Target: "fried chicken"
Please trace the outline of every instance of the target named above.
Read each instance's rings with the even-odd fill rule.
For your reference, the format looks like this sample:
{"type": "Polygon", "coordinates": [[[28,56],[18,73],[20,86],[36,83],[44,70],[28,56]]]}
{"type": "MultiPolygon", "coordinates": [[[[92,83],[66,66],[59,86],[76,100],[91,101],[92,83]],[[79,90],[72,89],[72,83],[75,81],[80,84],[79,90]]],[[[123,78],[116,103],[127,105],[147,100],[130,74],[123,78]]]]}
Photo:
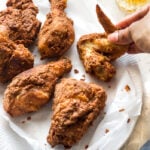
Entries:
{"type": "Polygon", "coordinates": [[[8,0],[7,3],[7,9],[3,11],[0,12],[0,82],[4,83],[9,81],[10,80],[15,76],[23,71],[24,71],[32,67],[33,67],[34,59],[32,55],[29,50],[23,46],[28,46],[33,43],[38,33],[40,28],[40,24],[41,24],[36,18],[38,11],[37,7],[33,4],[32,0],[8,0]]]}
{"type": "Polygon", "coordinates": [[[40,25],[41,25],[40,21],[36,19],[36,14],[37,16],[38,11],[37,7],[33,4],[32,0],[8,0],[7,3],[7,9],[0,12],[0,25],[3,25],[7,27],[9,35],[9,39],[10,39],[16,43],[18,44],[22,44],[27,47],[28,46],[32,44],[36,38],[38,33],[40,29],[40,25]]]}
{"type": "Polygon", "coordinates": [[[106,98],[106,94],[103,88],[95,84],[93,84],[89,83],[89,84],[82,81],[78,81],[74,79],[68,78],[69,79],[64,79],[59,83],[57,84],[55,88],[54,99],[53,107],[52,108],[54,112],[53,113],[51,126],[47,140],[51,145],[52,146],[54,146],[58,144],[62,144],[66,147],[71,147],[71,146],[79,141],[99,114],[103,109],[105,105],[106,98]]]}
{"type": "Polygon", "coordinates": [[[87,73],[89,73],[93,74],[99,78],[99,79],[104,81],[108,81],[115,75],[116,71],[115,67],[110,63],[114,60],[115,60],[122,55],[128,50],[128,45],[117,45],[112,43],[107,40],[107,35],[117,30],[117,28],[112,24],[110,20],[104,13],[98,5],[97,4],[96,9],[97,15],[100,22],[105,30],[105,33],[95,33],[82,36],[79,40],[77,44],[77,47],[79,54],[80,57],[83,62],[83,64],[87,73]]]}
{"type": "Polygon", "coordinates": [[[70,60],[66,58],[64,58],[57,61],[48,63],[49,64],[41,65],[26,71],[16,76],[8,86],[4,94],[3,106],[4,106],[5,111],[11,115],[12,116],[18,116],[22,115],[26,113],[38,111],[44,104],[48,103],[50,99],[53,94],[54,87],[59,78],[63,76],[66,73],[70,71],[72,66],[70,60]]]}
{"type": "Polygon", "coordinates": [[[0,82],[3,83],[7,82],[13,78],[15,76],[21,72],[22,72],[28,69],[33,67],[34,60],[33,55],[29,52],[27,48],[26,48],[21,44],[17,44],[12,41],[11,40],[7,38],[8,33],[6,32],[8,31],[5,26],[0,25],[0,82]]]}
{"type": "Polygon", "coordinates": [[[50,0],[51,4],[51,14],[50,12],[47,16],[47,18],[39,34],[38,41],[38,45],[39,51],[41,55],[41,59],[47,58],[58,57],[62,56],[66,51],[70,48],[74,41],[75,35],[73,27],[73,21],[69,18],[66,15],[64,11],[64,10],[66,7],[67,0],[50,0]]]}

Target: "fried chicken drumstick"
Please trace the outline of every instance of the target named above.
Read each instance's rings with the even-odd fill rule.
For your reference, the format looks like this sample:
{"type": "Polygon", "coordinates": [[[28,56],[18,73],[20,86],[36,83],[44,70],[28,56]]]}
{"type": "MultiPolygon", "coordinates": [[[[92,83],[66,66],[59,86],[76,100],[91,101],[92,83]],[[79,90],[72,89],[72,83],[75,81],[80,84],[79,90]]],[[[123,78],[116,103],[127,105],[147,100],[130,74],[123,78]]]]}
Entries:
{"type": "Polygon", "coordinates": [[[111,43],[107,40],[107,35],[117,30],[117,28],[112,24],[110,20],[104,13],[98,5],[97,4],[96,9],[97,15],[100,22],[105,30],[105,33],[95,33],[82,36],[79,40],[77,44],[77,48],[81,59],[83,62],[86,72],[89,73],[93,74],[99,78],[99,79],[104,81],[108,81],[115,75],[116,71],[115,67],[110,62],[116,59],[125,53],[128,49],[128,45],[118,45],[111,43]]]}
{"type": "Polygon", "coordinates": [[[36,18],[38,11],[37,7],[33,4],[32,0],[8,0],[7,3],[7,9],[3,11],[0,12],[0,25],[6,26],[8,31],[9,35],[8,35],[11,40],[18,44],[22,44],[27,47],[28,46],[32,44],[36,38],[38,33],[39,32],[41,23],[36,18]]]}
{"type": "Polygon", "coordinates": [[[38,42],[38,46],[40,54],[41,54],[41,59],[48,58],[57,57],[61,56],[70,48],[74,41],[75,35],[73,27],[73,21],[69,18],[66,15],[64,11],[64,10],[66,7],[67,0],[50,0],[51,4],[51,14],[50,12],[47,16],[47,18],[39,34],[38,42]]]}
{"type": "Polygon", "coordinates": [[[97,85],[93,84],[89,84],[82,81],[78,81],[74,79],[69,78],[67,79],[62,79],[62,81],[56,85],[55,89],[53,106],[52,108],[54,112],[53,113],[51,127],[47,139],[51,146],[54,146],[58,144],[62,144],[66,147],[70,147],[74,144],[79,141],[99,114],[103,109],[105,105],[106,98],[106,94],[103,88],[97,85]]]}
{"type": "Polygon", "coordinates": [[[45,65],[41,65],[26,71],[16,76],[8,86],[4,94],[3,106],[4,106],[5,111],[11,115],[12,116],[18,116],[22,115],[26,113],[38,111],[42,106],[48,102],[53,94],[54,87],[59,78],[63,76],[66,73],[70,71],[72,66],[70,60],[66,58],[53,62],[51,62],[45,65]]]}

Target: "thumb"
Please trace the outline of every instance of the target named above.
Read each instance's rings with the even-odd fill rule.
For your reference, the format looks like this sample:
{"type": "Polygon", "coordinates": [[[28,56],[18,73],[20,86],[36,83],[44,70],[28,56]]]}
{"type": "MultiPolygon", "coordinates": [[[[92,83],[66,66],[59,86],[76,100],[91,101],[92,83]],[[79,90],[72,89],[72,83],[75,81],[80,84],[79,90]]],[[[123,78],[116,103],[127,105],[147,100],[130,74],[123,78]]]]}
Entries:
{"type": "Polygon", "coordinates": [[[118,44],[124,45],[129,44],[133,42],[130,32],[129,27],[126,28],[121,30],[119,30],[115,31],[115,32],[108,35],[108,40],[113,43],[118,44]]]}

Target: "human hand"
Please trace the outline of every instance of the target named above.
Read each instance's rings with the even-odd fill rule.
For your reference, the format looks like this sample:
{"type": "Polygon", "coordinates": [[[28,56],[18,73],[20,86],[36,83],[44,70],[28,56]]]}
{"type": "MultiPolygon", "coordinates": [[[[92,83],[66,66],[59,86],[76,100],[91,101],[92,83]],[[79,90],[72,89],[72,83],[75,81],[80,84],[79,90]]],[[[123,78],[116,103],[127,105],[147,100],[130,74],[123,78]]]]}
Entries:
{"type": "Polygon", "coordinates": [[[113,33],[108,35],[108,39],[109,41],[117,44],[124,45],[129,44],[129,48],[128,53],[135,53],[146,52],[150,52],[150,5],[148,5],[141,10],[136,12],[129,16],[128,16],[116,25],[119,30],[113,33]]]}

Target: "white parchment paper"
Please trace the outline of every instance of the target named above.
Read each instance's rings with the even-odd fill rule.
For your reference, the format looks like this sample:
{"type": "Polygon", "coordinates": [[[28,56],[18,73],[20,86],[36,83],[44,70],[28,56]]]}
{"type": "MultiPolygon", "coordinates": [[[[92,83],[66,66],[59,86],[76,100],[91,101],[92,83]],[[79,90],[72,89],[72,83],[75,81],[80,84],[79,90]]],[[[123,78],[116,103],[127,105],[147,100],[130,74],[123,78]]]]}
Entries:
{"type": "MultiPolygon", "coordinates": [[[[115,150],[120,148],[125,142],[127,140],[133,129],[137,119],[141,112],[142,100],[142,88],[141,79],[136,59],[137,58],[129,55],[125,55],[119,59],[114,63],[117,69],[117,74],[111,82],[105,83],[98,80],[94,77],[89,75],[85,73],[82,63],[79,58],[76,47],[76,43],[81,35],[90,33],[99,32],[103,32],[102,28],[98,22],[95,10],[96,3],[102,4],[101,5],[110,18],[114,21],[118,21],[122,16],[122,14],[115,13],[111,13],[111,9],[108,9],[104,3],[99,0],[68,0],[68,6],[66,12],[69,17],[73,19],[76,36],[75,42],[70,49],[65,55],[69,57],[72,61],[73,67],[72,71],[66,77],[71,77],[81,80],[85,74],[85,82],[93,82],[100,85],[104,87],[107,92],[108,97],[107,104],[103,113],[95,120],[94,124],[90,127],[88,131],[79,142],[70,149],[75,150],[84,150],[86,146],[90,150],[115,150]],[[78,69],[80,73],[76,74],[74,73],[74,69],[78,69]],[[124,88],[128,85],[130,88],[129,92],[124,88]]],[[[58,150],[62,150],[64,146],[57,146],[53,148],[47,143],[46,139],[50,126],[52,113],[51,109],[52,103],[52,99],[51,102],[42,108],[40,111],[20,117],[16,118],[12,118],[7,114],[5,113],[1,104],[0,111],[1,116],[5,119],[5,125],[0,125],[0,146],[0,150],[2,147],[10,150],[49,150],[53,149],[58,150]],[[6,143],[1,138],[5,138],[6,143]]],[[[50,10],[50,5],[48,0],[34,0],[34,3],[38,6],[39,10],[38,18],[42,21],[44,21],[46,17],[45,16],[50,10]]],[[[35,57],[35,65],[45,63],[45,61],[41,62],[36,46],[32,47],[35,57]]],[[[3,93],[7,85],[0,85],[0,93],[1,103],[3,98],[3,93]]],[[[5,0],[1,0],[2,5],[0,7],[1,10],[5,8],[5,0]]],[[[119,11],[116,6],[116,12],[119,11]]]]}

